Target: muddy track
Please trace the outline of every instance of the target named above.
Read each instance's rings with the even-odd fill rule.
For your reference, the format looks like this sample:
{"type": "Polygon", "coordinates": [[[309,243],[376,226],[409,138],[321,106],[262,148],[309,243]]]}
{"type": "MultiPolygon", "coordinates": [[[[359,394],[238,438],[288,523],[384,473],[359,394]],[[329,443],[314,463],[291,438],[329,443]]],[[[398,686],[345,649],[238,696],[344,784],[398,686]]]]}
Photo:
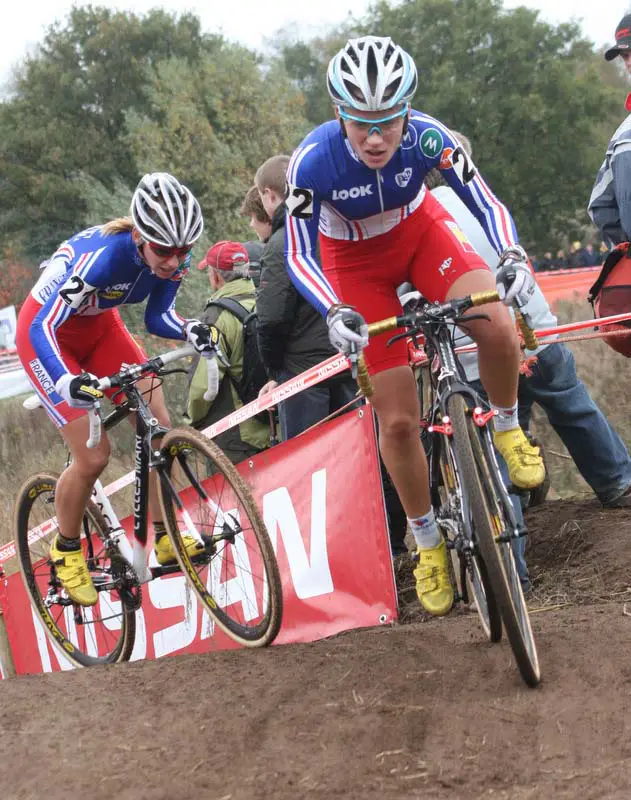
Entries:
{"type": "Polygon", "coordinates": [[[323,642],[257,651],[181,657],[68,673],[20,678],[0,683],[0,790],[4,799],[73,797],[142,799],[203,798],[237,800],[248,798],[483,798],[630,798],[631,790],[631,618],[623,613],[627,581],[631,587],[628,560],[631,513],[600,511],[594,504],[554,503],[533,512],[531,562],[539,583],[532,605],[540,610],[532,616],[545,680],[537,691],[522,685],[508,646],[485,643],[474,615],[455,614],[446,619],[354,632],[323,642]]]}

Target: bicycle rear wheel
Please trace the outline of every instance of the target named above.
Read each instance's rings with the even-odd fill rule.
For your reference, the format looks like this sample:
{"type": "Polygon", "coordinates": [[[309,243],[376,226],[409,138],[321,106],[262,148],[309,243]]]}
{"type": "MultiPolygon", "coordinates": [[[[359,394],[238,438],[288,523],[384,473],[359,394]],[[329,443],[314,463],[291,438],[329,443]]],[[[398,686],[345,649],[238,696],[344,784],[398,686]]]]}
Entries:
{"type": "Polygon", "coordinates": [[[465,527],[464,536],[448,531],[447,535],[452,544],[452,551],[457,554],[461,583],[460,589],[463,595],[471,595],[483,629],[488,639],[493,642],[500,641],[502,634],[502,625],[500,613],[489,581],[487,571],[480,553],[463,549],[473,538],[470,521],[465,516],[464,494],[451,441],[440,434],[434,434],[439,450],[438,475],[434,469],[434,504],[438,518],[450,517],[458,529],[460,521],[465,527]]]}
{"type": "Polygon", "coordinates": [[[464,398],[456,393],[447,400],[447,410],[454,430],[453,443],[462,483],[466,487],[475,530],[475,536],[502,619],[520,673],[527,686],[534,687],[540,683],[540,670],[536,646],[532,632],[526,604],[511,550],[508,527],[502,501],[498,496],[492,473],[496,466],[489,464],[481,439],[480,432],[468,412],[464,398]]]}
{"type": "Polygon", "coordinates": [[[237,643],[250,647],[267,646],[274,640],[280,628],[282,617],[282,586],[275,555],[266,529],[248,487],[235,468],[214,442],[193,429],[173,429],[166,434],[162,442],[162,450],[165,462],[160,471],[160,500],[169,537],[176,553],[179,564],[203,606],[217,625],[237,643]],[[206,549],[200,556],[189,557],[182,537],[191,533],[203,539],[206,549]]]}
{"type": "Polygon", "coordinates": [[[132,653],[135,637],[135,609],[139,603],[139,594],[134,597],[121,588],[129,581],[128,566],[117,554],[116,546],[109,540],[107,524],[96,507],[90,502],[83,518],[81,541],[91,575],[98,592],[98,604],[92,607],[83,607],[71,602],[61,584],[49,556],[50,545],[58,530],[54,506],[54,496],[57,476],[41,472],[29,478],[19,490],[15,510],[16,548],[20,569],[31,604],[49,639],[59,653],[76,666],[83,667],[128,661],[132,653]]]}

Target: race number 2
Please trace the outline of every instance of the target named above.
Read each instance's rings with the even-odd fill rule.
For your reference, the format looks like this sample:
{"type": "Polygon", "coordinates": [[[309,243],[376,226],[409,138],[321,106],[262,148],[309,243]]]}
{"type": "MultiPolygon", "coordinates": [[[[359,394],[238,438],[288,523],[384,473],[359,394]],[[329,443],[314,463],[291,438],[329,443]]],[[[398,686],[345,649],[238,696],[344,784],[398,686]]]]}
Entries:
{"type": "Polygon", "coordinates": [[[76,310],[81,307],[96,290],[96,288],[88,284],[78,275],[75,274],[70,276],[64,284],[59,290],[58,294],[67,305],[76,310]]]}
{"type": "Polygon", "coordinates": [[[297,187],[290,184],[288,188],[288,193],[286,201],[286,206],[290,214],[299,219],[310,219],[313,215],[313,192],[309,189],[297,187]]]}
{"type": "Polygon", "coordinates": [[[464,185],[468,184],[476,175],[476,168],[468,155],[462,146],[458,145],[454,150],[452,157],[452,161],[453,167],[461,182],[464,185]]]}

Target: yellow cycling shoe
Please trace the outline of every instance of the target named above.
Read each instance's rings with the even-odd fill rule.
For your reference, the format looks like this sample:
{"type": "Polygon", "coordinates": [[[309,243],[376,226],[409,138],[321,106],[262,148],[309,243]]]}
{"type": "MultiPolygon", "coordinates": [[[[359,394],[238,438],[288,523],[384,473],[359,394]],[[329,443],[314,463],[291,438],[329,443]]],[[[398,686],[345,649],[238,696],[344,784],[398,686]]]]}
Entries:
{"type": "Polygon", "coordinates": [[[64,551],[58,549],[58,536],[55,536],[50,548],[49,554],[50,560],[54,563],[57,576],[68,596],[73,602],[83,606],[92,606],[97,604],[98,596],[90,575],[82,550],[64,551]]]}
{"type": "Polygon", "coordinates": [[[542,484],[545,478],[545,467],[540,454],[539,448],[531,445],[521,428],[516,428],[508,431],[493,431],[493,443],[502,456],[507,466],[510,480],[515,487],[526,489],[533,489],[542,484]]]}
{"type": "MultiPolygon", "coordinates": [[[[159,565],[164,566],[177,562],[176,555],[171,542],[167,535],[163,535],[154,545],[154,549],[159,565]]],[[[204,552],[204,548],[199,544],[195,538],[189,535],[184,535],[182,539],[186,548],[189,558],[191,558],[204,552]]]]}
{"type": "Polygon", "coordinates": [[[413,572],[416,579],[416,591],[419,600],[424,609],[433,615],[439,616],[446,615],[450,610],[454,601],[454,593],[449,574],[448,559],[445,541],[441,540],[440,544],[433,548],[417,548],[417,553],[419,557],[419,563],[413,572]]]}

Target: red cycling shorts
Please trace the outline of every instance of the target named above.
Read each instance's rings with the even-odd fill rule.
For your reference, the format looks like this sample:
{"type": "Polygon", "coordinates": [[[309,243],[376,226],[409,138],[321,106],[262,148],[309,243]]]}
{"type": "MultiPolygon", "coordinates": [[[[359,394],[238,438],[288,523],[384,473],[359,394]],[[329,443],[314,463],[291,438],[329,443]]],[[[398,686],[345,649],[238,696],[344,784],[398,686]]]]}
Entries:
{"type": "MultiPolygon", "coordinates": [[[[100,378],[115,374],[124,363],[141,363],[147,360],[145,352],[135,341],[125,326],[117,309],[111,309],[92,316],[73,316],[57,329],[56,338],[62,358],[70,373],[77,374],[87,371],[100,378]]],[[[42,365],[31,343],[29,332],[33,320],[42,306],[29,295],[19,314],[16,335],[16,347],[25,372],[54,423],[61,427],[86,413],[85,409],[70,407],[54,390],[54,385],[42,365]]],[[[126,398],[120,394],[113,402],[121,403],[126,398]]],[[[111,399],[116,390],[110,389],[105,392],[111,399]]]]}
{"type": "MultiPolygon", "coordinates": [[[[428,300],[443,302],[454,282],[465,273],[476,270],[490,271],[487,265],[474,249],[448,212],[428,191],[419,208],[389,232],[375,237],[359,241],[333,239],[320,234],[320,246],[323,271],[341,301],[355,307],[369,323],[402,313],[402,308],[395,289],[402,283],[408,281],[428,300]]],[[[387,347],[387,341],[393,336],[393,332],[373,338],[364,352],[369,370],[373,374],[395,367],[408,364],[407,342],[404,338],[387,347]]]]}

